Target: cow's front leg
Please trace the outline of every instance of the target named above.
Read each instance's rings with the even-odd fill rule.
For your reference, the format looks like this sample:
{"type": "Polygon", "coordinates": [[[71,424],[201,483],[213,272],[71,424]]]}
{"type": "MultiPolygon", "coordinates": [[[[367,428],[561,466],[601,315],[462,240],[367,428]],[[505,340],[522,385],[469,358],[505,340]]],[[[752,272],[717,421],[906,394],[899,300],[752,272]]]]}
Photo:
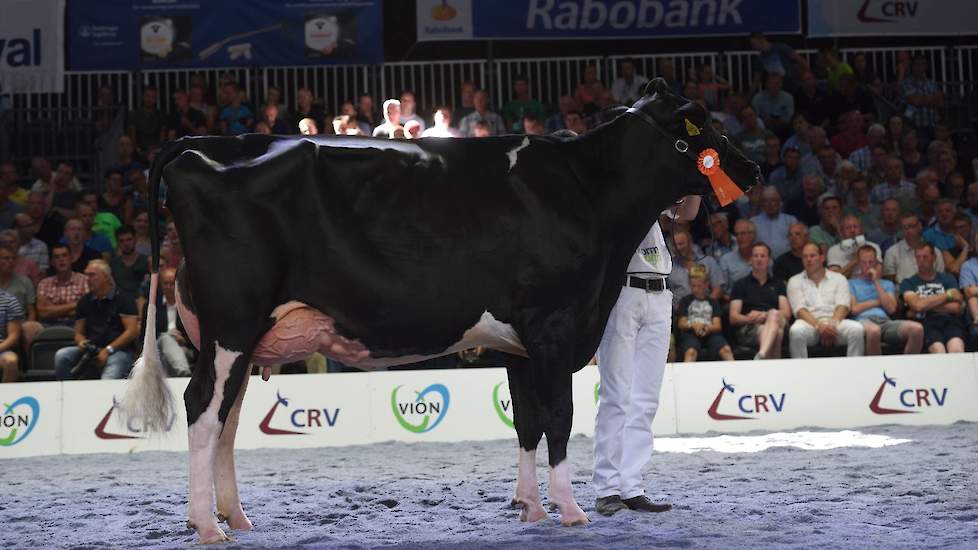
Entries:
{"type": "Polygon", "coordinates": [[[536,471],[536,450],[544,432],[535,413],[535,398],[532,394],[532,387],[529,379],[531,372],[528,365],[507,368],[513,407],[514,423],[520,444],[516,493],[512,502],[513,507],[521,508],[520,519],[525,522],[535,522],[547,518],[548,514],[542,505],[536,471]]]}
{"type": "MultiPolygon", "coordinates": [[[[188,524],[197,530],[200,542],[205,544],[225,542],[231,540],[219,526],[214,512],[215,508],[215,460],[223,423],[219,417],[225,397],[225,386],[235,362],[242,354],[223,349],[215,341],[213,353],[202,353],[193,376],[199,379],[191,381],[185,394],[188,416],[192,421],[189,427],[189,472],[190,500],[188,506],[188,524]],[[212,392],[196,393],[196,389],[203,389],[204,384],[199,380],[208,378],[205,370],[209,369],[213,365],[213,383],[212,392]],[[200,408],[206,400],[206,408],[200,413],[200,408]]],[[[240,370],[248,366],[246,360],[244,365],[237,365],[240,370]]],[[[229,395],[228,399],[235,400],[237,395],[229,395]]]]}
{"type": "Polygon", "coordinates": [[[573,412],[571,373],[566,371],[554,372],[547,387],[538,389],[541,395],[542,412],[545,425],[551,470],[549,478],[549,499],[560,509],[562,525],[567,526],[589,524],[589,519],[574,498],[567,458],[567,445],[571,431],[573,412]]]}
{"type": "Polygon", "coordinates": [[[241,505],[234,463],[234,446],[235,436],[239,421],[240,411],[250,376],[246,374],[243,379],[239,393],[229,413],[222,433],[218,441],[215,469],[215,486],[217,498],[217,504],[218,520],[227,522],[230,528],[235,530],[246,531],[252,529],[252,523],[245,514],[241,505]]]}

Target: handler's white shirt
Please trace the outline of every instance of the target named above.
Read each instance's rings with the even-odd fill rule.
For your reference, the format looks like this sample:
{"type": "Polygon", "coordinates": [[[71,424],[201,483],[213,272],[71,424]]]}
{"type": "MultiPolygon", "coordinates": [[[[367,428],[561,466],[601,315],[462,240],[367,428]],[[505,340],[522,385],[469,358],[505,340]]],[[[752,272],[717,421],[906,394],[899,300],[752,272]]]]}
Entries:
{"type": "Polygon", "coordinates": [[[627,273],[650,278],[666,277],[672,272],[672,259],[657,220],[638,247],[627,268],[627,273]]]}

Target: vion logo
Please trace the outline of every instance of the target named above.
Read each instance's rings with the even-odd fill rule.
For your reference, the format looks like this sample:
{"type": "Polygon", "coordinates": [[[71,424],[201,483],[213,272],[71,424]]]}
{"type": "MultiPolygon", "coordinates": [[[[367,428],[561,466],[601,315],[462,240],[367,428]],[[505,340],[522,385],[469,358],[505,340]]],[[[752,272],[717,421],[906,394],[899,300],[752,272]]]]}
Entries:
{"type": "MultiPolygon", "coordinates": [[[[138,418],[128,418],[125,425],[126,429],[129,433],[115,433],[106,429],[109,423],[109,420],[113,413],[118,407],[118,402],[113,394],[112,400],[112,404],[94,430],[95,435],[100,439],[110,440],[117,439],[141,439],[140,433],[144,431],[143,427],[138,418]]],[[[164,426],[164,431],[169,433],[176,419],[176,415],[171,415],[164,426]]]]}
{"type": "Polygon", "coordinates": [[[30,434],[37,424],[39,418],[40,406],[36,398],[29,396],[24,396],[10,404],[4,404],[3,412],[0,416],[0,446],[8,447],[18,444],[30,434]]]}
{"type": "Polygon", "coordinates": [[[272,420],[277,415],[288,418],[290,425],[297,429],[319,429],[335,427],[340,410],[339,408],[308,408],[290,407],[289,400],[281,396],[278,390],[276,396],[276,401],[266,414],[259,426],[260,432],[270,435],[308,435],[312,432],[298,431],[271,427],[272,420]],[[279,414],[279,406],[283,407],[283,412],[279,414]],[[288,412],[289,407],[293,409],[288,412]]]}
{"type": "Polygon", "coordinates": [[[500,382],[493,388],[492,395],[493,406],[495,411],[502,423],[510,428],[514,428],[514,425],[511,398],[502,396],[500,389],[506,382],[500,382]]]}
{"type": "Polygon", "coordinates": [[[887,376],[884,371],[883,380],[869,406],[872,412],[880,415],[918,413],[922,411],[909,409],[920,409],[921,407],[944,406],[949,389],[945,387],[939,390],[934,388],[906,388],[900,389],[897,385],[895,379],[887,376]],[[903,408],[897,409],[880,406],[884,395],[888,385],[896,389],[898,401],[903,408]]]}
{"type": "Polygon", "coordinates": [[[760,414],[779,413],[783,411],[786,395],[785,393],[777,394],[744,394],[737,396],[734,387],[723,379],[722,386],[709,409],[708,414],[712,419],[722,421],[756,419],[761,417],[755,416],[743,416],[727,414],[719,412],[720,406],[727,393],[735,396],[727,401],[733,401],[740,412],[746,414],[760,414]]]}
{"type": "Polygon", "coordinates": [[[397,422],[406,430],[413,433],[424,433],[432,430],[439,425],[446,415],[450,404],[450,395],[447,387],[442,384],[432,384],[415,394],[414,399],[404,399],[408,392],[404,392],[399,398],[399,392],[404,385],[396,386],[391,394],[391,408],[397,422]]]}
{"type": "Polygon", "coordinates": [[[864,0],[863,4],[858,12],[857,17],[860,22],[869,23],[895,22],[895,18],[910,18],[916,16],[920,1],[892,0],[875,1],[873,0],[864,0]]]}

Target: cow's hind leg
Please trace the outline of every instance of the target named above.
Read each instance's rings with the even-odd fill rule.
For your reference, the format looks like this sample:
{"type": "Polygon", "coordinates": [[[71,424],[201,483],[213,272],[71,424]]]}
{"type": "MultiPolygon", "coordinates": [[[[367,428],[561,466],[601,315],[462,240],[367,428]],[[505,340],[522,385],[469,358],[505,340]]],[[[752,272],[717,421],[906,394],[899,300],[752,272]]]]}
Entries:
{"type": "Polygon", "coordinates": [[[549,498],[560,509],[562,525],[567,526],[588,524],[589,520],[574,498],[567,458],[567,446],[571,431],[573,415],[572,388],[572,374],[565,369],[566,365],[561,367],[547,370],[546,384],[537,384],[536,392],[540,399],[541,415],[547,440],[549,460],[551,468],[549,479],[549,498]]]}
{"type": "Polygon", "coordinates": [[[231,540],[220,527],[214,514],[215,506],[215,460],[223,426],[222,411],[225,419],[231,403],[225,404],[225,398],[235,401],[237,395],[225,396],[226,390],[234,394],[241,385],[241,377],[247,375],[249,358],[241,353],[222,348],[217,341],[211,345],[203,344],[194,376],[185,394],[189,424],[189,471],[190,501],[188,505],[188,524],[197,530],[201,543],[216,543],[231,540]]]}
{"type": "Polygon", "coordinates": [[[227,522],[230,528],[235,530],[246,531],[252,529],[252,524],[242,509],[236,478],[234,462],[234,444],[242,403],[250,377],[250,372],[244,376],[239,393],[229,413],[222,432],[218,442],[215,469],[215,486],[217,498],[217,504],[218,520],[227,522]]]}
{"type": "Polygon", "coordinates": [[[520,521],[534,522],[547,518],[548,514],[542,506],[536,472],[536,450],[543,435],[543,429],[540,419],[537,400],[533,392],[533,386],[530,380],[532,372],[528,364],[507,368],[513,408],[514,422],[519,442],[519,456],[516,494],[512,502],[515,507],[521,508],[520,521]]]}

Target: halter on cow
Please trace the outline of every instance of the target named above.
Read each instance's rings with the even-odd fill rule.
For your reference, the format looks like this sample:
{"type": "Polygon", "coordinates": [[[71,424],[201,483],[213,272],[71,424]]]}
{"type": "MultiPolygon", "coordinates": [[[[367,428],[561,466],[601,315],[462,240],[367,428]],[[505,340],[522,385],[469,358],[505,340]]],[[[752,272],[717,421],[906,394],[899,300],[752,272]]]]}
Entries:
{"type": "MultiPolygon", "coordinates": [[[[759,169],[712,129],[707,111],[670,92],[664,81],[656,79],[627,113],[578,137],[519,136],[473,139],[428,139],[406,142],[360,138],[260,136],[187,138],[168,144],[151,167],[150,228],[156,232],[156,199],[161,177],[167,181],[167,201],[186,255],[178,277],[179,315],[201,353],[184,396],[190,430],[190,499],[188,514],[203,543],[227,540],[213,510],[235,530],[252,528],[240,504],[234,471],[233,442],[251,364],[268,365],[315,351],[365,369],[404,363],[480,345],[511,353],[508,371],[520,451],[516,499],[525,521],[546,517],[537,487],[534,450],[546,433],[550,465],[550,500],[560,508],[563,524],[587,523],[587,517],[574,500],[565,456],[572,418],[571,376],[593,356],[624,281],[628,259],[661,212],[685,195],[709,193],[711,183],[732,196],[759,182],[759,169]],[[301,349],[282,345],[298,334],[301,349]]],[[[154,233],[153,270],[144,354],[137,363],[122,408],[159,431],[171,408],[154,340],[159,251],[154,233]]]]}

